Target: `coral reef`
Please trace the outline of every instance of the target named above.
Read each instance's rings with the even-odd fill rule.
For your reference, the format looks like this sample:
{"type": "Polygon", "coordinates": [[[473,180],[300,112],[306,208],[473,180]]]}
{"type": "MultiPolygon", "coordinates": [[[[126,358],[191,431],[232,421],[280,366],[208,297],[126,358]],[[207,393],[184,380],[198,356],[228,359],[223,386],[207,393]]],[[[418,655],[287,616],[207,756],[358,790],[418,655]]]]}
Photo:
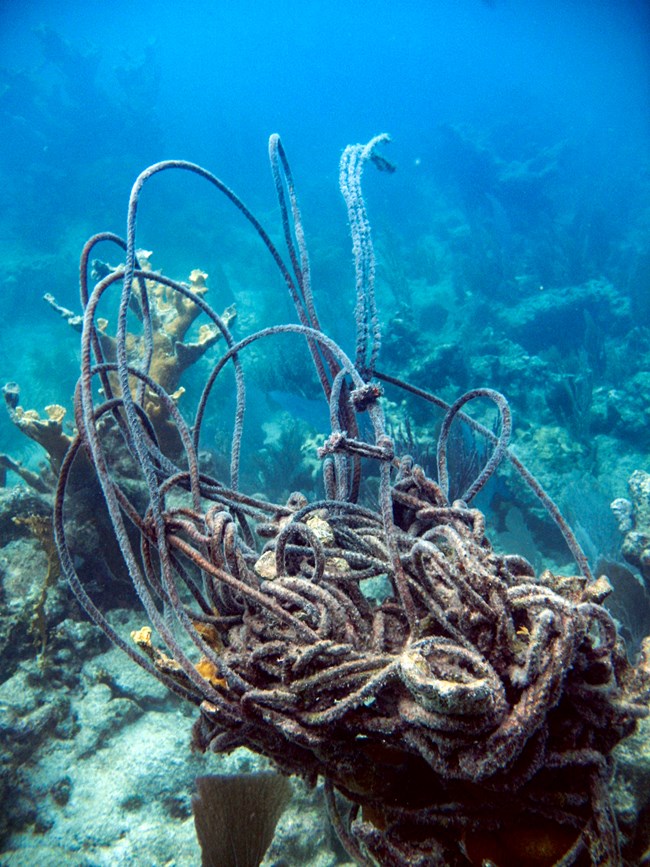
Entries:
{"type": "Polygon", "coordinates": [[[287,266],[269,236],[239,198],[216,177],[197,165],[171,160],[149,167],[135,182],[129,205],[125,267],[106,274],[89,293],[82,267],[82,369],[76,405],[78,433],[62,464],[55,507],[55,532],[62,568],[83,608],[114,642],[145,670],[199,708],[193,745],[222,754],[244,745],[312,784],[322,777],[333,822],[351,857],[361,864],[427,865],[516,864],[621,864],[623,857],[608,788],[612,773],[612,751],[647,713],[649,648],[635,667],[628,661],[614,622],[602,604],[611,588],[606,578],[594,579],[573,534],[546,493],[509,449],[511,414],[505,398],[491,389],[474,389],[451,404],[376,369],[381,335],[374,293],[375,261],[361,185],[364,168],[393,169],[377,151],[387,136],[346,148],[341,159],[340,184],[348,211],[356,273],[356,353],[354,362],[321,330],[315,308],[303,228],[288,160],[277,135],[268,145],[290,262],[287,266]],[[279,268],[296,307],[299,323],[268,327],[236,342],[223,319],[190,287],[143,268],[134,249],[139,191],[153,176],[168,169],[196,173],[221,191],[251,223],[279,268]],[[238,489],[246,395],[241,358],[249,346],[283,333],[306,340],[329,407],[331,432],[321,449],[325,495],[312,501],[295,492],[283,506],[243,493],[238,489]],[[119,547],[149,622],[130,641],[100,610],[78,576],[66,523],[71,468],[82,453],[91,457],[119,547]],[[494,553],[486,535],[484,515],[470,503],[504,460],[522,476],[560,528],[582,574],[564,577],[535,571],[521,556],[494,553]],[[172,311],[191,299],[223,334],[227,347],[209,374],[191,426],[153,373],[154,298],[162,295],[172,311]],[[397,455],[383,415],[381,379],[443,409],[435,482],[407,455],[397,455]],[[207,407],[217,377],[230,364],[235,372],[236,412],[228,483],[200,471],[197,457],[207,407]],[[491,445],[485,465],[456,499],[450,499],[447,453],[452,425],[463,422],[491,445]],[[104,419],[112,418],[149,498],[140,509],[114,471],[104,419]],[[96,309],[105,292],[120,279],[123,284],[115,340],[107,351],[96,309]],[[184,453],[182,461],[161,449],[154,417],[159,410],[173,426],[184,453]],[[496,434],[464,410],[474,400],[497,408],[496,434]],[[134,359],[126,318],[133,303],[142,321],[141,350],[134,359]],[[390,591],[377,603],[364,593],[364,581],[383,578],[390,591]],[[360,502],[362,476],[375,477],[375,502],[360,502]],[[98,403],[94,380],[101,382],[103,403],[98,403]]]}
{"type": "MultiPolygon", "coordinates": [[[[190,292],[183,296],[157,281],[144,279],[144,285],[139,281],[133,286],[134,297],[142,302],[142,291],[146,292],[151,326],[151,348],[146,347],[144,338],[131,335],[128,339],[129,351],[133,359],[142,359],[149,350],[152,356],[148,362],[150,375],[167,393],[177,399],[182,393],[179,389],[181,375],[210,349],[222,335],[218,328],[207,324],[200,325],[195,341],[186,341],[187,334],[202,310],[195,299],[203,298],[208,290],[207,282],[208,274],[200,269],[192,269],[186,285],[190,292]]],[[[100,342],[106,357],[112,360],[115,356],[115,340],[107,332],[108,322],[102,319],[98,329],[100,342]]],[[[136,250],[139,266],[143,273],[153,272],[151,263],[152,251],[136,250]]],[[[160,411],[160,403],[154,394],[148,394],[144,409],[155,418],[160,411]]],[[[116,272],[122,275],[120,269],[112,269],[95,260],[93,264],[93,273],[103,276],[116,272]]],[[[231,306],[224,311],[221,318],[227,327],[236,317],[235,307],[231,306]]],[[[135,305],[136,312],[141,316],[140,307],[135,305]]]]}
{"type": "MultiPolygon", "coordinates": [[[[131,309],[140,321],[147,315],[147,331],[141,335],[132,330],[127,337],[129,359],[133,365],[146,364],[150,376],[176,403],[186,390],[179,382],[184,372],[198,361],[221,338],[221,331],[214,325],[203,324],[199,326],[194,340],[185,339],[203,308],[200,301],[208,291],[207,280],[209,274],[199,269],[193,269],[184,285],[188,291],[182,295],[160,281],[147,279],[146,274],[154,274],[151,263],[152,251],[137,249],[136,254],[141,273],[133,288],[131,309]]],[[[158,436],[160,448],[171,456],[178,455],[181,445],[164,403],[153,390],[148,390],[144,397],[143,409],[148,415],[158,436]]],[[[97,337],[106,360],[114,361],[116,357],[116,339],[108,331],[109,321],[100,318],[97,324],[97,337]]],[[[83,318],[57,304],[54,297],[49,294],[44,298],[76,331],[81,329],[83,318]]],[[[98,260],[92,260],[94,276],[121,278],[123,268],[113,268],[98,260]]],[[[112,239],[99,236],[91,240],[82,255],[82,269],[87,268],[90,252],[100,240],[112,239]]],[[[221,314],[220,322],[227,328],[236,316],[235,308],[231,305],[221,314]]],[[[114,391],[119,392],[117,377],[109,375],[114,391]]],[[[82,287],[82,299],[86,296],[86,288],[82,287]]],[[[135,381],[131,380],[131,388],[135,388],[135,381]]]]}
{"type": "MultiPolygon", "coordinates": [[[[174,401],[178,401],[185,391],[180,382],[183,373],[202,358],[222,335],[217,327],[203,324],[197,329],[195,341],[186,339],[201,310],[196,299],[201,299],[208,290],[206,282],[208,274],[196,268],[189,275],[187,295],[181,295],[163,284],[149,280],[135,284],[133,309],[140,320],[143,316],[138,303],[141,291],[147,291],[149,330],[147,335],[128,334],[128,349],[131,362],[137,364],[148,356],[149,374],[174,401]]],[[[47,455],[47,462],[38,473],[8,456],[0,453],[0,470],[14,472],[37,491],[44,493],[53,492],[63,458],[73,438],[64,429],[65,407],[58,405],[45,406],[46,419],[41,418],[36,410],[26,410],[19,405],[20,387],[12,382],[2,387],[5,403],[11,420],[23,434],[43,447],[47,455]]],[[[152,390],[146,393],[143,407],[153,424],[161,449],[170,456],[178,456],[182,447],[176,430],[164,405],[152,390]]],[[[102,318],[98,323],[97,336],[106,359],[115,360],[115,339],[108,331],[108,322],[102,318]]],[[[82,327],[83,317],[58,304],[52,294],[46,293],[44,300],[77,331],[82,327]]],[[[138,250],[137,255],[143,274],[152,271],[150,251],[138,250]]],[[[105,276],[111,274],[121,277],[122,271],[95,260],[92,267],[105,276]]],[[[236,317],[235,306],[230,306],[221,315],[221,322],[227,327],[236,317]]],[[[113,388],[119,392],[117,380],[112,375],[113,388]]]]}
{"type": "Polygon", "coordinates": [[[41,493],[52,492],[64,457],[73,438],[63,430],[63,420],[66,414],[66,409],[59,405],[50,405],[45,407],[46,419],[42,419],[36,410],[26,410],[19,405],[20,390],[18,384],[11,382],[2,387],[7,410],[12,421],[24,435],[33,440],[43,447],[47,455],[47,464],[37,473],[25,467],[7,455],[0,455],[0,464],[5,471],[10,470],[18,475],[33,488],[41,493]]]}
{"type": "Polygon", "coordinates": [[[637,568],[643,577],[646,586],[650,586],[650,475],[644,471],[637,470],[629,477],[628,484],[630,499],[618,498],[612,502],[611,507],[618,522],[620,531],[624,534],[622,549],[623,556],[629,563],[637,568]]]}

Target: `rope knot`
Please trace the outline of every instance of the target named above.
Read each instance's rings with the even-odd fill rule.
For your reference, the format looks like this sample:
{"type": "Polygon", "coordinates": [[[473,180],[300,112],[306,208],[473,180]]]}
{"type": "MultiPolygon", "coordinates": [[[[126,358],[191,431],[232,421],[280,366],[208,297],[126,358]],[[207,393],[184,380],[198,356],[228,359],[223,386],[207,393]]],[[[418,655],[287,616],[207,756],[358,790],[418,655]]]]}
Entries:
{"type": "Polygon", "coordinates": [[[369,382],[351,391],[350,396],[350,400],[356,412],[360,413],[365,411],[372,405],[383,395],[383,388],[377,383],[369,382]]]}

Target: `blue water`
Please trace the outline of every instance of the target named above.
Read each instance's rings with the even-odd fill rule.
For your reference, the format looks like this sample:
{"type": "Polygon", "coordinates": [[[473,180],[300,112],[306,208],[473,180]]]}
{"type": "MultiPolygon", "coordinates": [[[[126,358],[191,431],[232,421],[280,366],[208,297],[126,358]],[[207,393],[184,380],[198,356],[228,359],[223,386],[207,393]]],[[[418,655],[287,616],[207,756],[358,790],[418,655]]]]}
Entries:
{"type": "MultiPolygon", "coordinates": [[[[40,299],[48,290],[65,306],[78,310],[77,257],[84,240],[96,230],[124,234],[127,194],[140,169],[160,159],[181,158],[203,164],[237,191],[277,239],[280,222],[265,154],[268,134],[279,131],[292,161],[311,250],[315,292],[325,329],[352,352],[352,271],[344,208],[336,184],[341,148],[386,130],[393,138],[386,155],[399,169],[389,177],[366,171],[365,188],[379,252],[378,290],[384,335],[383,366],[403,375],[403,338],[422,355],[441,340],[455,339],[467,363],[454,363],[429,386],[448,389],[452,398],[473,382],[470,335],[458,336],[453,310],[464,306],[485,325],[481,304],[517,303],[542,287],[560,288],[602,278],[631,299],[647,325],[645,242],[649,201],[650,105],[649,8],[646,2],[478,2],[328,2],[279,2],[101,5],[3,2],[0,9],[0,232],[5,313],[0,353],[0,379],[19,381],[26,408],[69,403],[77,373],[77,339],[40,299]]],[[[242,326],[290,319],[294,315],[270,260],[233,210],[195,178],[168,174],[156,178],[142,197],[138,241],[154,253],[154,266],[182,279],[196,266],[209,272],[213,306],[237,302],[242,326]]],[[[0,449],[34,464],[40,454],[1,416],[0,449]]],[[[579,310],[567,333],[585,328],[579,310]]],[[[538,354],[545,348],[534,341],[523,348],[538,354]]],[[[120,256],[110,249],[105,259],[116,265],[120,256]]],[[[284,391],[282,380],[261,386],[284,391]]]]}
{"type": "MultiPolygon", "coordinates": [[[[345,145],[387,130],[393,138],[386,154],[399,170],[389,177],[366,171],[366,192],[378,250],[378,291],[385,349],[382,364],[394,373],[424,375],[415,363],[400,370],[405,345],[423,356],[440,341],[455,340],[463,362],[453,361],[430,385],[454,396],[473,383],[472,333],[460,335],[454,318],[475,314],[482,327],[494,302],[514,306],[539,291],[604,279],[632,304],[635,323],[648,324],[647,284],[648,156],[650,149],[650,8],[646,2],[478,2],[284,2],[100,5],[3,2],[0,11],[0,232],[5,313],[0,354],[0,378],[19,381],[25,406],[40,409],[54,402],[69,406],[77,370],[77,339],[40,299],[46,290],[77,311],[77,257],[83,241],[96,230],[124,231],[127,192],[141,168],[172,156],[195,161],[214,171],[243,198],[277,239],[280,222],[265,154],[268,134],[279,131],[291,158],[311,249],[315,291],[325,328],[352,352],[352,272],[344,209],[337,187],[338,156],[345,145]]],[[[154,253],[154,266],[180,279],[196,266],[210,272],[213,306],[237,303],[243,329],[294,316],[272,263],[237,215],[200,181],[184,174],[158,176],[142,197],[138,241],[154,253]]],[[[0,419],[0,449],[33,463],[40,457],[3,415],[0,419]]],[[[555,327],[552,341],[561,355],[579,347],[570,335],[584,332],[583,310],[555,327]]],[[[521,341],[524,350],[543,355],[546,339],[529,336],[521,341]]],[[[284,391],[282,379],[261,386],[284,391]]],[[[106,260],[115,265],[120,255],[107,249],[106,260]]],[[[492,384],[507,391],[497,374],[492,384]]],[[[534,418],[536,407],[520,407],[534,418]]]]}

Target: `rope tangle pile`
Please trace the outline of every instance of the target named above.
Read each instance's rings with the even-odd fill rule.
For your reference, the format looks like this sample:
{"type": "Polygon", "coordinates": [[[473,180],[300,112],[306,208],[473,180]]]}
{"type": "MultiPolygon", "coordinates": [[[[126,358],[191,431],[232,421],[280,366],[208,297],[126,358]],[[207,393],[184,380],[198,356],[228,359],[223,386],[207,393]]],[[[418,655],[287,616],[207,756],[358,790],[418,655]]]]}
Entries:
{"type": "Polygon", "coordinates": [[[341,187],[348,209],[356,273],[356,361],[321,331],[314,303],[305,238],[292,175],[278,136],[271,136],[269,150],[289,259],[288,266],[257,219],[225,184],[202,167],[176,160],[155,164],[138,177],[130,198],[126,240],[105,233],[89,240],[81,259],[81,292],[84,309],[81,376],[74,401],[78,433],[61,467],[54,525],[63,569],[85,610],[129,656],[200,710],[194,733],[196,747],[222,752],[244,745],[272,759],[284,772],[324,780],[332,819],[349,852],[360,864],[415,865],[480,863],[492,851],[484,840],[522,828],[566,866],[588,856],[593,864],[620,864],[619,840],[607,790],[613,746],[632,731],[645,710],[640,698],[646,680],[627,661],[614,624],[602,603],[610,587],[606,579],[594,580],[575,538],[544,491],[508,449],[511,424],[506,398],[491,389],[475,389],[451,405],[376,370],[381,335],[374,297],[374,253],[360,182],[366,163],[393,170],[378,152],[387,135],[345,149],[341,162],[341,187]],[[155,174],[170,170],[190,171],[216,187],[247,219],[276,263],[296,307],[298,323],[269,327],[237,341],[222,318],[186,285],[140,268],[136,252],[136,217],[141,189],[155,174]],[[238,490],[247,389],[241,360],[250,344],[289,332],[306,341],[330,410],[331,430],[322,448],[324,497],[312,503],[296,492],[286,504],[272,504],[238,490]],[[135,645],[116,632],[82,586],[67,539],[65,509],[72,466],[84,453],[102,489],[118,545],[151,626],[134,635],[135,645]],[[470,503],[504,459],[512,462],[561,528],[583,574],[563,579],[546,572],[537,577],[523,557],[496,554],[486,537],[484,516],[470,503]],[[207,379],[191,426],[151,375],[150,280],[195,302],[223,336],[226,347],[207,379]],[[386,429],[379,380],[403,387],[445,410],[438,448],[438,479],[434,482],[409,456],[398,455],[386,429]],[[228,483],[205,474],[197,460],[203,425],[214,383],[227,365],[235,370],[236,406],[228,483]],[[447,457],[449,432],[456,418],[482,433],[492,445],[491,457],[460,500],[449,502],[447,457]],[[181,460],[163,454],[144,408],[146,394],[154,394],[176,429],[184,452],[181,460]],[[114,360],[104,358],[98,334],[97,307],[106,292],[121,284],[114,360]],[[113,466],[106,429],[116,432],[146,491],[146,507],[135,504],[113,466]],[[107,240],[125,250],[125,266],[111,271],[90,291],[87,273],[92,249],[107,240]],[[467,402],[492,401],[499,414],[498,434],[486,429],[464,412],[467,402]],[[135,305],[142,325],[141,356],[131,357],[127,320],[135,305]],[[360,503],[360,480],[369,467],[380,477],[376,503],[360,503]],[[389,589],[383,602],[376,602],[363,591],[368,579],[383,580],[389,589]]]}

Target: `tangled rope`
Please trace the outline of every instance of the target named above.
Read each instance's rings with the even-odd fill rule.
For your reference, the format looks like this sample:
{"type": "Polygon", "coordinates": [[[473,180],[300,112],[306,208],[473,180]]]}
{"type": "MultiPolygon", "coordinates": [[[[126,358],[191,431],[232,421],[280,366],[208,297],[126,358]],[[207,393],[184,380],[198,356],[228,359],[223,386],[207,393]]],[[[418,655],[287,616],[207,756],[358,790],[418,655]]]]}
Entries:
{"type": "MultiPolygon", "coordinates": [[[[290,170],[278,137],[271,137],[270,153],[292,267],[288,268],[266,232],[233,192],[203,168],[178,161],[156,164],[140,176],[131,195],[126,238],[98,235],[83,250],[81,276],[84,316],[81,377],[75,400],[78,433],[61,469],[55,512],[55,534],[64,571],[84,609],[129,656],[172,689],[201,708],[194,735],[197,747],[222,752],[244,745],[272,759],[285,772],[325,781],[332,818],[350,854],[360,863],[393,865],[472,864],[493,856],[483,837],[522,827],[557,854],[557,864],[574,864],[588,852],[594,865],[620,863],[617,833],[607,793],[611,750],[645,712],[628,685],[634,681],[612,619],[600,604],[609,589],[606,580],[593,581],[573,536],[555,509],[554,515],[585,573],[578,577],[536,576],[523,557],[495,554],[486,537],[484,515],[469,504],[504,458],[521,467],[508,450],[510,415],[506,400],[492,389],[476,389],[449,406],[423,393],[446,408],[438,449],[438,482],[431,479],[407,456],[396,456],[385,426],[380,386],[371,378],[380,344],[372,284],[374,259],[360,187],[362,163],[376,156],[382,136],[344,152],[340,174],[351,220],[357,266],[357,359],[355,363],[320,329],[313,302],[304,235],[290,170]],[[198,173],[225,194],[255,229],[283,275],[298,312],[299,323],[268,328],[237,341],[211,307],[183,284],[138,268],[135,239],[138,196],[148,178],[168,168],[198,173]],[[331,432],[322,449],[325,497],[312,503],[297,493],[281,506],[238,491],[246,392],[241,357],[252,343],[290,332],[307,341],[330,409],[331,432]],[[67,539],[65,508],[71,470],[82,452],[99,480],[122,555],[160,647],[148,626],[134,636],[135,645],[117,633],[91,599],[77,573],[67,539]],[[192,426],[149,374],[151,340],[147,280],[190,297],[222,332],[227,347],[209,375],[192,426]],[[197,457],[206,408],[217,376],[230,364],[235,368],[236,406],[229,485],[203,473],[197,457]],[[446,451],[449,430],[458,417],[484,432],[494,449],[462,501],[448,502],[446,451]],[[180,435],[184,461],[164,455],[143,406],[145,391],[154,394],[180,435]],[[114,360],[104,358],[98,334],[96,309],[104,294],[122,281],[114,360]],[[124,247],[127,262],[88,291],[87,267],[92,247],[107,239],[124,247]],[[146,505],[139,507],[114,467],[115,430],[146,491],[146,505]],[[501,420],[498,434],[487,431],[462,412],[467,402],[480,398],[495,403],[501,420]],[[380,488],[374,506],[361,505],[358,494],[362,459],[376,467],[380,488]],[[140,358],[130,357],[127,318],[135,303],[143,327],[145,348],[140,358]],[[384,582],[384,601],[375,601],[366,591],[367,581],[384,582]],[[357,415],[369,418],[371,435],[362,438],[357,415]]],[[[545,504],[549,498],[533,480],[534,490],[545,504]]]]}

